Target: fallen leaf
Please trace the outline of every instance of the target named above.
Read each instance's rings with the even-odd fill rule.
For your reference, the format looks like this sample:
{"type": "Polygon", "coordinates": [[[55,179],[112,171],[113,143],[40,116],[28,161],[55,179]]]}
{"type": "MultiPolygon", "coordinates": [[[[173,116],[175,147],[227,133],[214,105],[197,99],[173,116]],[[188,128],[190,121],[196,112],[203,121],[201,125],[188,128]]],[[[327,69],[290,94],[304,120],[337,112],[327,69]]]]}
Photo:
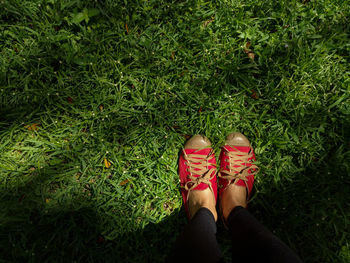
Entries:
{"type": "Polygon", "coordinates": [[[129,31],[127,23],[126,22],[125,26],[127,34],[129,34],[129,31]]]}
{"type": "Polygon", "coordinates": [[[252,97],[254,99],[258,99],[258,96],[255,90],[252,90],[251,98],[252,97]]]}
{"type": "Polygon", "coordinates": [[[105,158],[104,159],[104,164],[107,169],[111,167],[111,163],[105,158]]]}
{"type": "Polygon", "coordinates": [[[254,61],[255,55],[253,52],[249,52],[251,53],[248,53],[248,57],[253,61],[254,61]]]}
{"type": "Polygon", "coordinates": [[[206,27],[207,26],[214,21],[214,18],[212,18],[203,22],[203,26],[206,27]]]}
{"type": "Polygon", "coordinates": [[[119,185],[121,186],[125,185],[130,181],[127,179],[122,181],[121,181],[119,185]]]}
{"type": "Polygon", "coordinates": [[[251,60],[254,61],[255,55],[251,49],[250,50],[251,44],[251,43],[249,40],[245,45],[243,49],[244,49],[244,51],[251,60]]]}
{"type": "Polygon", "coordinates": [[[191,138],[191,135],[187,134],[185,134],[183,135],[185,139],[187,139],[191,138]]]}
{"type": "Polygon", "coordinates": [[[101,235],[97,238],[96,242],[99,244],[101,244],[105,242],[105,240],[103,236],[101,235]]]}
{"type": "Polygon", "coordinates": [[[175,56],[175,51],[172,51],[170,58],[172,60],[174,60],[175,56]]]}
{"type": "Polygon", "coordinates": [[[104,108],[103,104],[100,104],[98,107],[101,112],[102,112],[104,108]]]}
{"type": "Polygon", "coordinates": [[[202,106],[201,106],[198,111],[200,113],[201,113],[203,109],[202,106]]]}
{"type": "Polygon", "coordinates": [[[245,49],[249,49],[251,45],[251,43],[252,42],[248,41],[245,46],[245,49]]]}
{"type": "Polygon", "coordinates": [[[71,97],[67,97],[67,100],[69,104],[72,104],[73,103],[73,99],[71,97]]]}
{"type": "Polygon", "coordinates": [[[28,125],[27,125],[24,127],[30,131],[37,131],[39,126],[40,126],[40,124],[35,123],[28,125]]]}
{"type": "Polygon", "coordinates": [[[174,125],[173,128],[175,129],[179,129],[181,127],[177,125],[174,125]]]}
{"type": "Polygon", "coordinates": [[[25,196],[25,194],[22,194],[18,201],[20,204],[22,202],[25,196]]]}

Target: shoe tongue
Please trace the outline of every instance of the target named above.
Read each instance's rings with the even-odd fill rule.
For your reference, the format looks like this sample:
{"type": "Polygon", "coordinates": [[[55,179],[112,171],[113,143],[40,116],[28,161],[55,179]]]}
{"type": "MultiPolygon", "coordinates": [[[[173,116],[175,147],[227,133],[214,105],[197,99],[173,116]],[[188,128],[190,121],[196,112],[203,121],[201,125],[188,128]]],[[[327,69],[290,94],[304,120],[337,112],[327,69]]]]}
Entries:
{"type": "Polygon", "coordinates": [[[224,147],[229,151],[242,152],[247,153],[249,152],[251,148],[248,146],[235,146],[225,145],[224,147]]]}

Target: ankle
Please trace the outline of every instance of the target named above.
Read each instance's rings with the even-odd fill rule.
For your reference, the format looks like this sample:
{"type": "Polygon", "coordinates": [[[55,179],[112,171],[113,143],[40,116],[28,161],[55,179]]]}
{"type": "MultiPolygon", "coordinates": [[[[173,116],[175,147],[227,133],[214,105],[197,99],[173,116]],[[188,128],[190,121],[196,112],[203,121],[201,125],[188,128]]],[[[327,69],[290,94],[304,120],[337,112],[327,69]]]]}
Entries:
{"type": "Polygon", "coordinates": [[[217,213],[215,204],[214,204],[208,200],[202,200],[204,201],[196,202],[190,202],[189,205],[189,210],[191,214],[191,216],[190,214],[191,220],[195,214],[196,214],[199,209],[204,208],[208,209],[213,215],[216,222],[217,220],[217,213]]]}
{"type": "Polygon", "coordinates": [[[192,218],[200,208],[206,208],[213,214],[215,221],[217,221],[217,217],[216,204],[215,199],[211,192],[209,193],[206,191],[195,191],[190,194],[188,203],[189,207],[190,217],[192,218]]]}
{"type": "Polygon", "coordinates": [[[201,206],[204,208],[207,208],[213,215],[215,222],[217,221],[217,215],[216,206],[211,204],[209,204],[201,206]]]}
{"type": "Polygon", "coordinates": [[[232,206],[227,206],[224,208],[223,209],[222,214],[223,212],[223,216],[225,220],[226,222],[230,214],[235,208],[240,206],[241,207],[246,208],[247,206],[247,204],[242,202],[236,202],[231,205],[232,206]]]}
{"type": "Polygon", "coordinates": [[[245,208],[247,207],[246,190],[244,187],[235,185],[231,184],[233,185],[229,185],[222,195],[220,202],[222,213],[223,216],[226,221],[228,217],[233,209],[238,206],[241,206],[245,208]]]}

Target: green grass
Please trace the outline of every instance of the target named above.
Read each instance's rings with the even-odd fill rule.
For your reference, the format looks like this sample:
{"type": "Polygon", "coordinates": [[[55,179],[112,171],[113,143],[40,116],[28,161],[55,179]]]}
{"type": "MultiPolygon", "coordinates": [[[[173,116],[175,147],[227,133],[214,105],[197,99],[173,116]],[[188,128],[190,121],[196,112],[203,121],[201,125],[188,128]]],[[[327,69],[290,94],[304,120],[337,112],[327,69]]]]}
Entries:
{"type": "MultiPolygon", "coordinates": [[[[250,211],[302,257],[305,262],[349,262],[350,228],[350,129],[349,26],[350,2],[337,0],[303,1],[230,0],[214,1],[137,0],[133,1],[91,0],[1,0],[0,8],[0,262],[162,262],[186,221],[178,186],[177,163],[178,154],[188,135],[200,133],[209,137],[218,153],[226,135],[232,131],[241,131],[249,138],[255,148],[261,172],[257,175],[250,211]],[[253,61],[247,55],[247,41],[255,56],[253,61]],[[107,169],[104,165],[104,157],[113,164],[107,169]],[[39,124],[38,129],[29,130],[27,125],[39,124]]],[[[230,259],[230,240],[219,222],[218,239],[226,258],[230,259]]]]}

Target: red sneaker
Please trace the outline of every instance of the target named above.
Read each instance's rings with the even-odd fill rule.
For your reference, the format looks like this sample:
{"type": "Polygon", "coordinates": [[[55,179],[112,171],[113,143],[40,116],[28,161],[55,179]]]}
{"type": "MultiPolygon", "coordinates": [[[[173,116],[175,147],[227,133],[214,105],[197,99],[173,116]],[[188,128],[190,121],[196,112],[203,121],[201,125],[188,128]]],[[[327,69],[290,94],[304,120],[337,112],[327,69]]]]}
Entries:
{"type": "Polygon", "coordinates": [[[205,136],[198,135],[194,135],[185,145],[180,155],[179,162],[179,172],[181,192],[183,199],[186,212],[189,219],[192,218],[188,206],[188,197],[190,191],[199,190],[204,190],[209,187],[213,194],[216,202],[217,198],[217,189],[216,166],[216,162],[215,155],[210,142],[205,136]]]}
{"type": "Polygon", "coordinates": [[[253,149],[250,144],[249,140],[242,134],[237,132],[233,132],[227,136],[225,144],[222,148],[220,155],[220,171],[218,175],[219,179],[219,196],[221,196],[228,186],[233,183],[233,184],[241,186],[246,187],[247,191],[247,200],[249,200],[250,193],[253,187],[254,179],[254,175],[258,172],[259,168],[254,164],[252,162],[256,160],[256,158],[253,149]]]}

